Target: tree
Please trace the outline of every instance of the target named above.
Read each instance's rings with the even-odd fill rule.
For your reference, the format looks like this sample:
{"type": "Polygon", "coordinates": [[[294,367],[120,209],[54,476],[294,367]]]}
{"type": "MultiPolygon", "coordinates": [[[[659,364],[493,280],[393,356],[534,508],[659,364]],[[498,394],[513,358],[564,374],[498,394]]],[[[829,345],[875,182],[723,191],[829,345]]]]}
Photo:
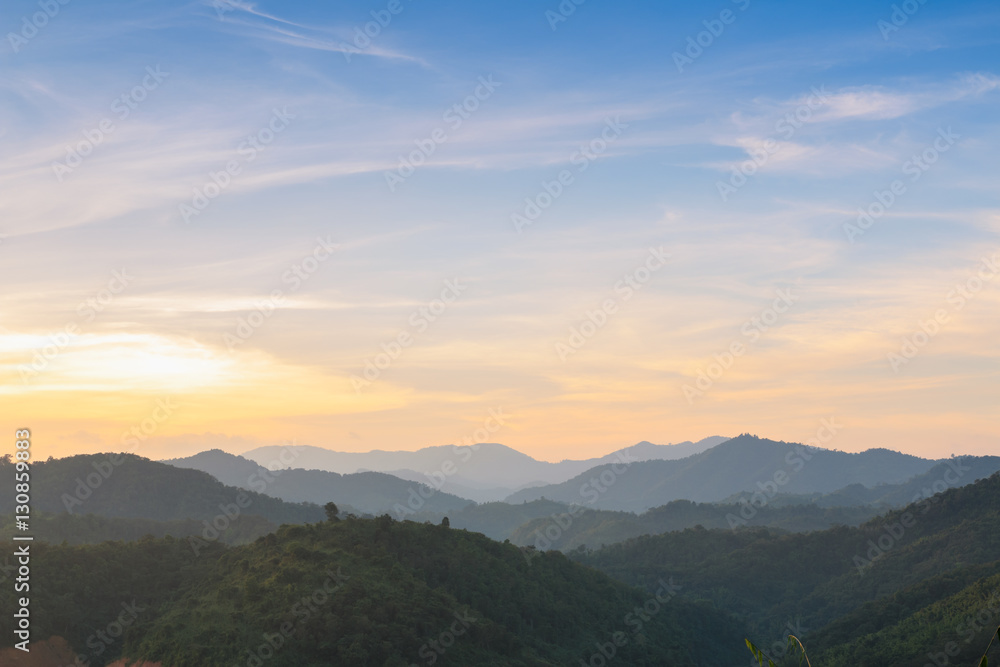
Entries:
{"type": "Polygon", "coordinates": [[[449,528],[450,526],[450,522],[449,518],[446,516],[442,519],[441,524],[442,527],[449,528]]]}
{"type": "Polygon", "coordinates": [[[338,514],[339,514],[339,510],[337,506],[334,502],[328,502],[324,507],[326,514],[327,520],[330,522],[334,522],[339,521],[338,514]]]}

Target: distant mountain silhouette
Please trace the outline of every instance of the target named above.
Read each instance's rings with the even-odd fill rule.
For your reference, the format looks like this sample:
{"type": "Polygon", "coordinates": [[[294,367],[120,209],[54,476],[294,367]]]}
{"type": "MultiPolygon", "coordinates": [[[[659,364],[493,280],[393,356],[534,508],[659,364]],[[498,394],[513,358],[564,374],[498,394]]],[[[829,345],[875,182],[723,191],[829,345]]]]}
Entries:
{"type": "MultiPolygon", "coordinates": [[[[702,452],[727,440],[719,435],[696,442],[686,442],[670,445],[657,445],[645,441],[599,458],[583,460],[565,460],[555,463],[540,461],[504,445],[496,443],[481,443],[470,446],[435,446],[413,451],[373,451],[364,453],[340,452],[312,446],[295,447],[294,467],[347,474],[363,471],[385,472],[407,479],[437,485],[443,482],[440,490],[483,502],[499,500],[525,487],[563,482],[596,466],[617,461],[626,455],[635,460],[669,460],[678,459],[702,452]]],[[[287,460],[289,447],[270,446],[255,449],[242,454],[245,458],[270,468],[284,454],[287,460]]]]}
{"type": "Polygon", "coordinates": [[[190,457],[165,461],[172,466],[201,470],[230,485],[262,492],[289,502],[309,502],[321,505],[331,501],[337,503],[343,513],[354,511],[375,514],[389,513],[398,518],[409,516],[409,512],[401,513],[400,507],[410,511],[439,512],[444,513],[457,511],[470,504],[470,500],[437,490],[424,484],[408,481],[382,472],[364,472],[343,475],[321,470],[287,469],[272,471],[248,459],[218,450],[210,450],[190,457]]]}
{"type": "MultiPolygon", "coordinates": [[[[938,462],[884,449],[874,449],[859,453],[847,453],[833,450],[811,449],[799,444],[762,439],[751,435],[741,435],[701,453],[679,460],[664,460],[635,463],[626,468],[607,465],[597,466],[563,483],[526,489],[512,494],[505,501],[516,503],[542,498],[597,508],[640,512],[681,499],[699,502],[719,502],[735,494],[759,492],[758,503],[765,497],[769,500],[777,494],[831,493],[853,484],[875,487],[880,484],[901,484],[930,471],[938,462]]],[[[961,484],[971,483],[976,479],[972,473],[962,473],[961,484]]]]}
{"type": "MultiPolygon", "coordinates": [[[[769,506],[776,507],[810,504],[826,508],[839,507],[868,506],[887,509],[903,507],[917,500],[942,491],[952,486],[962,486],[987,477],[1000,470],[1000,457],[994,456],[973,457],[967,456],[948,460],[936,464],[926,472],[902,483],[896,484],[880,484],[870,488],[859,482],[829,493],[793,494],[779,494],[770,500],[769,506]]],[[[747,499],[749,492],[733,494],[722,502],[734,503],[747,499]]]]}
{"type": "MultiPolygon", "coordinates": [[[[527,484],[515,487],[497,487],[491,486],[487,487],[481,486],[470,480],[461,478],[457,476],[446,477],[442,486],[441,490],[478,503],[490,503],[500,501],[520,489],[538,485],[540,483],[527,484]]],[[[405,480],[422,484],[430,484],[430,479],[427,475],[408,469],[385,471],[386,473],[405,480]]]]}

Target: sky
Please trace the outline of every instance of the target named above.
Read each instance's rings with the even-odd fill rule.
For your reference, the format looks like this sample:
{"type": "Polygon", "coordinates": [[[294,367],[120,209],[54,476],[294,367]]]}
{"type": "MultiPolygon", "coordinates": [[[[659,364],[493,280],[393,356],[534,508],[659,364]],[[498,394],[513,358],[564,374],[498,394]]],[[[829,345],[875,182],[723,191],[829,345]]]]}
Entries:
{"type": "Polygon", "coordinates": [[[0,30],[0,429],[32,428],[35,458],[114,450],[167,459],[215,447],[236,453],[288,441],[343,451],[404,450],[471,441],[500,442],[543,460],[593,458],[644,440],[662,444],[744,433],[855,452],[882,446],[930,458],[1000,452],[1000,188],[1000,6],[992,2],[676,2],[379,0],[365,3],[11,0],[0,30]]]}

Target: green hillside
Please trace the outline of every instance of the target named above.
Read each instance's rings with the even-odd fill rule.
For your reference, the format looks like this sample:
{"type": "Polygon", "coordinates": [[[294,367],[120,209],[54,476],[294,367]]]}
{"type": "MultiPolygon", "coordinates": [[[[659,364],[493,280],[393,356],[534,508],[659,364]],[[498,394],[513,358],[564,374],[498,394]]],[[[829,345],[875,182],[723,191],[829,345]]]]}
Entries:
{"type": "MultiPolygon", "coordinates": [[[[91,514],[81,515],[62,513],[56,514],[41,512],[33,515],[30,525],[32,535],[36,541],[44,541],[58,544],[65,542],[71,545],[94,544],[110,541],[133,541],[149,536],[160,538],[168,536],[179,538],[194,536],[202,537],[206,530],[205,522],[194,519],[179,519],[166,521],[138,518],[105,517],[91,514]]],[[[227,544],[241,544],[250,542],[277,529],[277,525],[259,515],[246,514],[228,522],[216,537],[211,533],[212,538],[227,544]]],[[[10,542],[12,536],[17,533],[14,515],[0,515],[0,540],[10,542]]]]}
{"type": "MultiPolygon", "coordinates": [[[[747,665],[746,637],[765,647],[779,646],[790,630],[804,639],[814,665],[924,665],[929,656],[943,656],[952,664],[970,664],[980,655],[1000,617],[1000,474],[925,499],[860,524],[798,533],[766,527],[707,528],[703,525],[630,539],[595,550],[541,551],[446,525],[394,520],[390,515],[285,525],[274,531],[274,520],[248,511],[260,507],[274,515],[325,511],[261,496],[227,526],[219,540],[190,540],[211,519],[170,518],[181,512],[206,513],[239,491],[196,471],[177,469],[137,458],[124,461],[85,505],[113,515],[43,512],[32,515],[37,540],[32,546],[32,623],[35,639],[64,636],[81,656],[80,663],[97,667],[120,656],[163,663],[163,667],[245,665],[256,660],[276,667],[336,665],[590,665],[747,665]],[[128,481],[139,472],[152,475],[147,494],[165,504],[158,512],[128,481]],[[188,486],[192,502],[173,501],[165,480],[188,486]],[[100,634],[124,617],[123,634],[105,642],[100,634]],[[86,544],[109,537],[132,540],[86,544]]],[[[724,507],[679,501],[641,515],[591,511],[577,517],[565,533],[574,539],[615,531],[719,521],[724,507]]],[[[466,507],[457,517],[502,532],[521,519],[544,522],[565,507],[550,500],[511,506],[497,503],[466,507]]],[[[812,507],[765,507],[762,516],[793,523],[851,517],[849,510],[812,507]]],[[[74,457],[73,466],[39,465],[47,485],[85,471],[92,457],[74,457]]],[[[12,586],[0,586],[0,607],[14,608],[12,586]]],[[[13,566],[9,558],[0,564],[0,580],[8,581],[13,566]]],[[[0,528],[8,535],[11,521],[4,518],[0,528]]]]}
{"type": "MultiPolygon", "coordinates": [[[[235,516],[253,514],[277,524],[319,521],[325,514],[317,504],[286,502],[258,492],[226,486],[208,474],[197,470],[182,469],[129,454],[96,454],[32,463],[32,508],[36,511],[53,513],[94,514],[107,517],[140,518],[166,521],[190,519],[213,520],[220,515],[231,522],[235,516]]],[[[0,514],[12,514],[15,506],[13,494],[0,494],[0,514]]],[[[0,478],[12,479],[14,474],[9,460],[0,458],[0,478]]]]}
{"type": "Polygon", "coordinates": [[[557,513],[525,522],[510,533],[511,542],[524,546],[531,545],[541,548],[554,548],[564,551],[585,547],[594,548],[623,541],[643,535],[658,534],[700,526],[711,529],[725,529],[749,527],[769,527],[792,532],[806,532],[826,529],[838,525],[857,525],[880,514],[880,510],[870,507],[846,507],[824,508],[813,505],[774,507],[767,505],[760,507],[701,503],[679,500],[638,514],[605,510],[578,510],[572,514],[566,505],[557,513]]]}
{"type": "Polygon", "coordinates": [[[814,663],[830,667],[845,667],[862,664],[890,664],[902,667],[921,667],[928,662],[928,654],[946,657],[946,664],[978,664],[992,633],[1000,624],[1000,560],[989,564],[962,568],[927,580],[864,606],[834,622],[809,638],[810,656],[817,659],[814,663]]]}
{"type": "MultiPolygon", "coordinates": [[[[684,597],[707,601],[734,614],[753,637],[776,638],[790,622],[816,633],[857,612],[864,604],[887,599],[940,577],[959,576],[965,570],[985,576],[1000,554],[1000,474],[968,486],[957,488],[870,521],[857,528],[841,527],[805,534],[779,534],[765,528],[730,531],[697,529],[637,538],[588,553],[572,552],[572,557],[633,585],[646,585],[668,574],[686,583],[684,597]]],[[[928,604],[956,591],[942,589],[940,596],[929,595],[928,604]]],[[[959,582],[971,586],[971,574],[959,582]]],[[[733,643],[743,638],[732,636],[725,640],[733,643]]]]}
{"type": "MultiPolygon", "coordinates": [[[[676,665],[723,664],[744,657],[738,647],[720,647],[710,636],[718,627],[738,632],[723,613],[677,597],[669,581],[647,592],[628,587],[555,553],[531,554],[472,532],[384,518],[282,527],[278,532],[241,547],[210,546],[196,557],[184,541],[168,539],[78,547],[37,545],[33,563],[38,581],[47,582],[34,596],[36,633],[63,635],[96,665],[117,655],[163,662],[166,667],[245,664],[251,654],[273,654],[266,663],[277,667],[333,665],[407,666],[413,664],[464,665],[575,665],[604,649],[621,665],[676,665]],[[87,648],[87,638],[120,614],[122,601],[142,609],[120,640],[97,657],[87,648]]],[[[0,591],[0,604],[8,605],[10,590],[0,591]]]]}

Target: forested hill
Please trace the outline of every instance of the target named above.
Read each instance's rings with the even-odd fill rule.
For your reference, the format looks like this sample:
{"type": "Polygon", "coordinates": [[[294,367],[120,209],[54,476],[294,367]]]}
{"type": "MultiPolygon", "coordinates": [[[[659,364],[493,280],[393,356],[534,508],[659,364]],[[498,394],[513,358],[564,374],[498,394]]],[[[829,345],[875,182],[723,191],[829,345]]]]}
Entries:
{"type": "Polygon", "coordinates": [[[210,450],[187,458],[164,461],[172,466],[201,470],[230,485],[263,492],[290,502],[310,502],[322,505],[332,500],[340,505],[349,505],[358,511],[373,514],[391,513],[395,518],[401,518],[417,511],[444,514],[456,512],[472,504],[470,500],[438,490],[434,490],[425,483],[411,481],[381,472],[362,472],[347,474],[317,470],[290,468],[272,471],[250,460],[218,450],[210,450]]]}
{"type": "MultiPolygon", "coordinates": [[[[88,541],[79,531],[135,536],[138,531],[177,532],[177,536],[79,546],[32,544],[32,624],[36,640],[62,636],[94,667],[121,656],[170,667],[247,664],[249,657],[272,653],[263,663],[277,667],[335,664],[386,666],[435,665],[568,665],[600,663],[630,665],[746,665],[745,637],[771,647],[791,630],[803,638],[814,664],[828,667],[885,664],[919,667],[953,641],[963,662],[971,664],[988,639],[988,625],[1000,617],[1000,473],[929,497],[856,526],[790,534],[770,528],[691,529],[635,538],[594,551],[541,552],[444,525],[394,520],[390,517],[331,519],[316,505],[296,505],[224,485],[203,473],[127,456],[105,468],[101,456],[42,462],[35,469],[36,508],[55,507],[56,513],[35,515],[41,538],[49,528],[88,541]],[[243,497],[245,506],[226,541],[238,543],[282,520],[296,521],[249,543],[226,547],[221,540],[177,538],[243,497]],[[80,503],[92,516],[59,512],[60,494],[95,475],[101,480],[80,503]],[[123,614],[123,605],[137,611],[121,639],[95,645],[94,634],[123,614]],[[978,628],[968,635],[968,617],[977,617],[978,628]]],[[[536,519],[561,507],[548,501],[511,507],[493,504],[475,508],[478,518],[503,531],[520,517],[536,519]]],[[[669,524],[711,515],[719,509],[678,502],[649,514],[644,520],[669,524]]],[[[590,512],[579,520],[580,528],[599,528],[611,512],[590,512]]],[[[12,586],[0,586],[0,607],[14,609],[12,586]]],[[[774,508],[774,517],[819,519],[794,514],[802,508],[774,508]]],[[[0,579],[9,579],[12,563],[0,562],[0,579]]]]}
{"type": "Polygon", "coordinates": [[[824,449],[811,449],[801,444],[773,441],[744,434],[701,453],[675,461],[647,461],[624,467],[607,465],[594,468],[564,483],[523,489],[507,498],[506,502],[517,503],[542,498],[564,502],[585,502],[595,508],[640,512],[681,499],[699,502],[717,502],[741,492],[790,493],[830,493],[855,483],[871,487],[881,484],[899,484],[928,471],[938,462],[883,449],[875,449],[856,454],[824,449]]]}
{"type": "MultiPolygon", "coordinates": [[[[986,579],[1000,572],[1000,473],[989,478],[935,495],[854,528],[842,527],[805,534],[778,535],[766,529],[729,531],[696,529],[638,538],[588,553],[574,552],[572,557],[635,585],[647,585],[668,574],[686,583],[684,594],[732,611],[750,634],[764,644],[778,638],[793,621],[809,647],[814,636],[822,656],[848,656],[840,660],[812,660],[815,665],[851,665],[884,635],[901,641],[907,629],[925,623],[919,635],[908,637],[908,655],[940,650],[931,639],[954,634],[953,620],[963,613],[978,613],[980,604],[969,607],[947,607],[952,595],[971,597],[966,588],[990,589],[986,579]]],[[[872,662],[863,664],[923,665],[919,657],[910,662],[872,662]]],[[[1000,619],[1000,607],[992,618],[1000,619]]]]}
{"type": "Polygon", "coordinates": [[[679,500],[638,515],[632,513],[604,510],[574,511],[564,508],[560,514],[549,515],[525,521],[510,533],[510,540],[517,545],[559,549],[564,552],[582,547],[596,548],[606,544],[612,544],[643,535],[658,534],[692,528],[697,525],[710,529],[728,529],[742,527],[768,527],[791,532],[806,532],[826,529],[838,525],[858,525],[882,513],[882,510],[871,507],[837,507],[827,508],[810,505],[772,507],[768,505],[761,507],[742,505],[703,504],[679,500]]]}
{"type": "MultiPolygon", "coordinates": [[[[214,543],[195,556],[186,541],[168,539],[80,547],[36,546],[32,573],[47,584],[33,596],[34,626],[39,638],[61,633],[95,666],[119,656],[161,662],[164,667],[247,664],[251,656],[266,656],[268,666],[345,665],[399,667],[412,665],[543,666],[600,663],[642,666],[744,663],[744,647],[719,645],[713,632],[739,633],[723,613],[677,597],[677,588],[669,578],[646,592],[631,588],[555,553],[537,554],[472,533],[440,526],[395,521],[385,515],[377,519],[350,519],[337,522],[286,527],[247,546],[226,548],[214,543]],[[97,656],[87,646],[88,636],[120,615],[122,601],[139,610],[123,637],[97,656]]],[[[10,609],[11,587],[0,589],[0,605],[10,609]]]]}
{"type": "MultiPolygon", "coordinates": [[[[801,494],[778,493],[768,499],[767,506],[778,507],[800,505],[815,505],[822,508],[869,506],[880,508],[903,507],[921,497],[942,492],[953,486],[961,486],[990,476],[1000,470],[1000,456],[962,456],[943,460],[925,472],[899,484],[886,483],[868,487],[858,482],[833,492],[801,494]]],[[[751,498],[751,492],[742,492],[725,499],[725,503],[735,503],[751,498]]]]}
{"type": "MultiPolygon", "coordinates": [[[[226,544],[243,544],[274,531],[278,525],[261,516],[252,514],[243,514],[234,519],[214,517],[211,523],[217,523],[219,528],[206,529],[206,520],[182,519],[163,521],[141,518],[119,517],[108,517],[92,514],[85,515],[64,513],[33,512],[30,523],[31,533],[36,542],[43,541],[58,544],[65,542],[72,545],[93,544],[110,541],[133,541],[147,536],[185,538],[193,535],[203,539],[218,540],[226,544]]],[[[0,515],[0,541],[10,542],[13,536],[20,534],[16,527],[15,515],[0,515]]]]}
{"type": "MultiPolygon", "coordinates": [[[[326,515],[317,504],[291,503],[259,493],[227,486],[202,471],[182,469],[129,454],[96,454],[76,456],[32,464],[32,508],[36,511],[54,513],[93,514],[109,517],[143,518],[164,521],[189,519],[210,520],[221,514],[232,520],[232,515],[257,515],[277,524],[319,521],[326,515]]],[[[0,513],[13,514],[14,494],[1,494],[0,513]]],[[[0,459],[0,478],[13,479],[11,464],[5,459],[0,459]]]]}

